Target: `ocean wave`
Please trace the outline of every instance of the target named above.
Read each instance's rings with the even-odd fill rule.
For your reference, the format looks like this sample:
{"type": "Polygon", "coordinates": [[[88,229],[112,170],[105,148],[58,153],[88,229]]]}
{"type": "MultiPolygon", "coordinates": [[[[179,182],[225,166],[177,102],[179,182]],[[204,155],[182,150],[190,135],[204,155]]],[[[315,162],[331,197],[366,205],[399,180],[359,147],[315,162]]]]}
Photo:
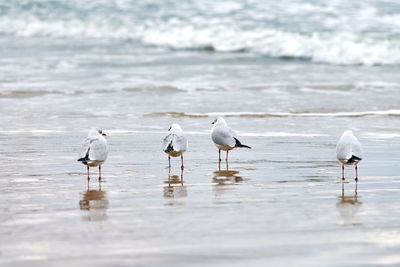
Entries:
{"type": "Polygon", "coordinates": [[[53,94],[64,94],[64,93],[60,91],[56,91],[38,90],[15,90],[8,92],[4,93],[0,93],[0,99],[3,98],[29,98],[36,97],[53,94]]]}
{"type": "Polygon", "coordinates": [[[355,117],[378,116],[400,116],[400,110],[382,110],[380,111],[364,111],[342,112],[221,112],[199,113],[170,112],[157,112],[145,114],[143,115],[145,116],[164,117],[162,116],[177,117],[199,118],[204,117],[216,117],[220,116],[227,117],[244,117],[257,118],[280,117],[355,117]]]}
{"type": "Polygon", "coordinates": [[[27,1],[17,0],[4,4],[4,11],[0,13],[0,36],[63,38],[75,39],[86,38],[98,38],[104,40],[133,40],[142,44],[179,50],[188,49],[212,52],[233,52],[250,53],[262,56],[291,60],[309,60],[313,62],[346,65],[395,65],[400,64],[399,14],[379,11],[379,5],[373,2],[360,5],[347,5],[345,0],[342,4],[334,5],[329,2],[318,4],[307,1],[281,1],[264,5],[246,1],[216,4],[212,1],[192,1],[184,5],[164,2],[150,4],[146,1],[73,1],[69,3],[57,3],[52,1],[36,3],[27,1]],[[294,8],[288,9],[287,4],[294,8]]]}
{"type": "Polygon", "coordinates": [[[396,133],[365,133],[361,135],[365,138],[373,140],[382,140],[400,138],[400,134],[396,133]]]}
{"type": "Polygon", "coordinates": [[[122,90],[126,92],[136,93],[137,92],[152,92],[169,93],[186,92],[186,90],[181,89],[177,87],[169,86],[154,86],[150,87],[131,87],[123,88],[122,90]]]}

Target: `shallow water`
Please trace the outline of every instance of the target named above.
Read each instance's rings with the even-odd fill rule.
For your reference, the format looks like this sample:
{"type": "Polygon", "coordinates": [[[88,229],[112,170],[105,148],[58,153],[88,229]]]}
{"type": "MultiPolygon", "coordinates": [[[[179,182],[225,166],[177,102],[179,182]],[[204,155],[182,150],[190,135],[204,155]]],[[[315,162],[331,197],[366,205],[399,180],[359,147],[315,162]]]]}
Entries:
{"type": "MultiPolygon", "coordinates": [[[[398,252],[400,248],[398,197],[399,191],[398,166],[400,139],[376,135],[364,128],[360,137],[366,156],[359,166],[358,192],[355,196],[354,169],[346,168],[347,184],[340,184],[340,165],[335,161],[334,148],[336,140],[335,129],[326,131],[316,130],[313,135],[304,135],[294,132],[291,136],[275,133],[268,137],[243,134],[242,141],[252,146],[252,150],[238,149],[230,153],[229,171],[223,163],[218,171],[217,151],[211,143],[209,135],[201,132],[199,126],[199,131],[188,134],[190,149],[185,155],[185,171],[181,173],[179,159],[173,159],[171,174],[167,171],[167,157],[159,150],[165,131],[108,131],[110,155],[103,169],[101,189],[97,179],[97,170],[91,169],[91,182],[87,185],[85,167],[75,161],[78,145],[85,133],[75,132],[1,133],[3,148],[0,160],[3,167],[1,183],[1,263],[7,265],[102,265],[114,264],[121,265],[197,265],[262,265],[267,262],[276,265],[304,264],[319,265],[321,261],[331,266],[399,263],[398,252]]],[[[275,129],[273,120],[285,122],[286,118],[258,121],[256,129],[248,118],[231,117],[229,121],[237,121],[237,127],[254,131],[266,128],[275,129]]],[[[182,124],[204,125],[208,126],[209,118],[182,118],[182,124]]],[[[315,124],[317,120],[297,119],[302,125],[315,124]]],[[[366,118],[355,118],[361,124],[366,118]]],[[[155,120],[143,117],[144,121],[155,120]]]]}
{"type": "Polygon", "coordinates": [[[294,265],[331,266],[400,265],[399,161],[400,157],[400,105],[399,44],[396,23],[400,8],[396,3],[369,1],[353,5],[343,1],[305,1],[259,4],[252,1],[228,2],[220,5],[196,0],[172,8],[168,2],[124,1],[72,2],[34,1],[0,1],[0,266],[86,266],[90,265],[147,266],[237,266],[294,265]],[[92,126],[101,127],[107,134],[109,157],[102,169],[102,183],[97,182],[98,169],[91,169],[91,181],[87,183],[85,166],[76,161],[80,144],[92,126]],[[353,167],[346,167],[347,183],[341,184],[341,169],[335,155],[335,145],[342,132],[350,127],[363,145],[365,157],[360,163],[357,193],[353,167]],[[230,126],[238,132],[241,141],[253,149],[236,149],[230,153],[229,168],[223,163],[218,167],[218,153],[210,138],[211,122],[219,115],[224,116],[230,126]],[[179,159],[172,159],[172,169],[169,174],[167,156],[161,151],[162,140],[172,122],[178,122],[187,134],[190,146],[185,155],[185,171],[181,172],[179,159]],[[353,29],[346,26],[355,19],[359,22],[353,29]]]}

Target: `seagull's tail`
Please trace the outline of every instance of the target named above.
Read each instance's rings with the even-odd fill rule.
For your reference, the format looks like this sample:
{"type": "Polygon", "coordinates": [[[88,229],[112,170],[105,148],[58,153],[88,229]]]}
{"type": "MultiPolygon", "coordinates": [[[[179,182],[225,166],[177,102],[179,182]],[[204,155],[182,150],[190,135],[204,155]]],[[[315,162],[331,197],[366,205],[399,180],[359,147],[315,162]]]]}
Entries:
{"type": "Polygon", "coordinates": [[[236,142],[235,147],[243,147],[251,149],[251,147],[243,144],[236,138],[234,136],[234,138],[236,142]]]}
{"type": "Polygon", "coordinates": [[[76,161],[80,161],[84,164],[87,165],[87,163],[89,160],[89,154],[90,148],[89,148],[85,156],[85,157],[80,158],[76,161]]]}
{"type": "Polygon", "coordinates": [[[81,158],[76,161],[80,161],[85,165],[87,165],[87,160],[89,159],[85,158],[81,158]]]}
{"type": "Polygon", "coordinates": [[[164,149],[164,152],[168,153],[173,151],[174,149],[172,143],[172,139],[168,146],[164,149]]]}
{"type": "Polygon", "coordinates": [[[360,161],[361,159],[362,161],[362,158],[352,155],[352,157],[346,161],[348,162],[346,163],[356,163],[360,161]]]}

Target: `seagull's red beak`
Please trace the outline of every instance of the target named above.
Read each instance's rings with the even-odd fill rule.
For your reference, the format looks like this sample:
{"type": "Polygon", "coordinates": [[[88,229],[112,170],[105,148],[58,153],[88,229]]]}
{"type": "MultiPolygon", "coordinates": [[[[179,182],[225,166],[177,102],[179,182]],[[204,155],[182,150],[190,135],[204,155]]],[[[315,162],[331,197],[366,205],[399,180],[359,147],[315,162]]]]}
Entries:
{"type": "Polygon", "coordinates": [[[102,136],[106,136],[106,133],[102,133],[102,136]]]}

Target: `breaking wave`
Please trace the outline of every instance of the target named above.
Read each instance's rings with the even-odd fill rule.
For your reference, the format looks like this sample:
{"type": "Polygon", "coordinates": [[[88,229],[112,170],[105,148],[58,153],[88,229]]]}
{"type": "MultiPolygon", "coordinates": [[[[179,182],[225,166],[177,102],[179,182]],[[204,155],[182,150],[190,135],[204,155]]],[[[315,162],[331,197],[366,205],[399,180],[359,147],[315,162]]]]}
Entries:
{"type": "Polygon", "coordinates": [[[64,4],[51,1],[28,1],[16,0],[3,4],[0,14],[0,36],[62,38],[76,39],[83,38],[98,38],[104,40],[131,40],[142,44],[180,50],[189,49],[213,52],[242,52],[284,59],[304,59],[320,63],[348,65],[393,65],[400,64],[400,39],[399,30],[400,12],[381,11],[379,3],[372,2],[356,5],[347,5],[345,0],[339,0],[338,6],[326,1],[316,4],[305,0],[294,3],[286,1],[272,2],[267,5],[256,4],[251,1],[233,1],[216,4],[211,1],[192,1],[184,5],[161,2],[150,4],[146,1],[73,1],[64,4]],[[285,8],[287,5],[294,6],[293,10],[285,8]]]}

